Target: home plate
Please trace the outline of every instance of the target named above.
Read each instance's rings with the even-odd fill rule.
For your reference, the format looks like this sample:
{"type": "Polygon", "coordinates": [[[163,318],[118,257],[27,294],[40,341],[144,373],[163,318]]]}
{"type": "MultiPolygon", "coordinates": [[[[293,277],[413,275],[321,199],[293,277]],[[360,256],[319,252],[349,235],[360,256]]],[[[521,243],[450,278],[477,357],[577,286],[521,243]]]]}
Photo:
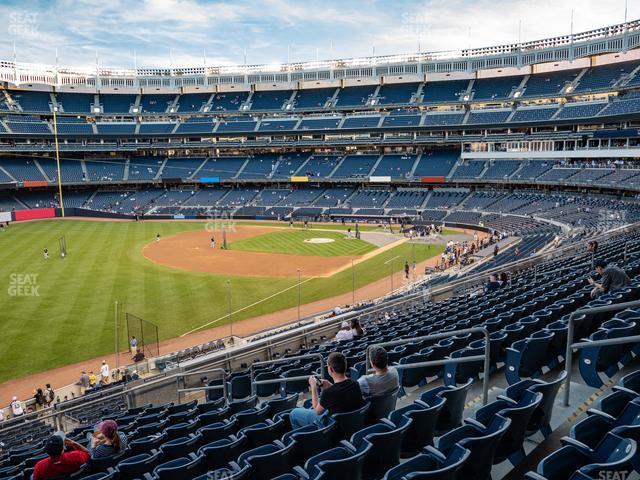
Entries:
{"type": "Polygon", "coordinates": [[[321,238],[315,238],[305,239],[304,241],[305,243],[320,244],[331,243],[335,241],[334,239],[329,238],[325,238],[319,237],[321,238]]]}

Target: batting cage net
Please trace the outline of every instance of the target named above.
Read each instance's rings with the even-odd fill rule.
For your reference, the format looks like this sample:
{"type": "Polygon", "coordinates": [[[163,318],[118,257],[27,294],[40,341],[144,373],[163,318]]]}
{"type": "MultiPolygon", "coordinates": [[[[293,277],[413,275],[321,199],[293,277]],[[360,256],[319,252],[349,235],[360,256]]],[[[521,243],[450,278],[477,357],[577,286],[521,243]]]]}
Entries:
{"type": "Polygon", "coordinates": [[[137,354],[139,359],[159,356],[159,349],[158,326],[155,324],[130,313],[126,313],[127,337],[132,355],[133,357],[137,354]],[[130,342],[134,336],[137,344],[134,348],[130,342]]]}

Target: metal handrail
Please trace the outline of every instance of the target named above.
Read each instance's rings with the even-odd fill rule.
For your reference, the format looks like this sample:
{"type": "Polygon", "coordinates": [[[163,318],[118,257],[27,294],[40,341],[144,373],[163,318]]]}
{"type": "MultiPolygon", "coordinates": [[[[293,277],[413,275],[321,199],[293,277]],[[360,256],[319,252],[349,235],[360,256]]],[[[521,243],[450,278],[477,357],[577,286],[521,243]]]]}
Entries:
{"type": "MultiPolygon", "coordinates": [[[[1,431],[4,433],[20,428],[24,428],[25,422],[38,421],[42,421],[50,419],[53,421],[56,428],[61,429],[60,417],[65,415],[75,410],[120,397],[127,397],[127,390],[119,390],[119,391],[94,399],[85,402],[81,402],[68,408],[57,407],[62,404],[55,404],[40,411],[27,413],[19,417],[14,417],[5,421],[1,431]],[[50,412],[43,415],[42,412],[50,412]]],[[[82,397],[76,397],[79,399],[82,397]]]]}
{"type": "Polygon", "coordinates": [[[420,341],[441,339],[467,333],[481,333],[485,336],[484,356],[477,355],[468,357],[452,358],[394,366],[397,369],[408,369],[456,363],[466,363],[478,361],[483,361],[483,406],[488,403],[489,378],[490,362],[490,333],[485,327],[473,327],[466,329],[458,330],[429,335],[373,344],[367,348],[365,359],[367,368],[367,372],[372,371],[368,368],[370,364],[369,353],[370,349],[375,346],[386,347],[397,346],[420,341]]]}
{"type": "Polygon", "coordinates": [[[222,389],[224,398],[227,399],[227,385],[226,378],[227,372],[222,368],[216,368],[206,369],[187,372],[182,372],[175,375],[177,398],[177,403],[180,404],[182,392],[201,390],[218,390],[222,389]],[[222,373],[222,384],[218,386],[209,386],[186,389],[187,388],[180,389],[179,386],[180,379],[195,375],[210,374],[208,373],[222,373]]]}
{"type": "Polygon", "coordinates": [[[622,310],[629,308],[640,306],[640,300],[633,301],[597,307],[586,308],[578,309],[569,315],[565,357],[565,369],[567,372],[567,376],[565,380],[564,405],[569,407],[570,403],[570,384],[572,376],[571,366],[573,357],[573,348],[578,350],[583,348],[604,345],[611,345],[629,343],[634,340],[627,340],[629,339],[638,338],[640,341],[640,337],[621,337],[616,339],[607,339],[588,342],[581,342],[573,343],[574,331],[574,321],[575,317],[581,314],[590,314],[622,310]]]}
{"type": "Polygon", "coordinates": [[[277,359],[265,361],[255,362],[251,365],[250,372],[251,389],[252,395],[256,393],[255,390],[256,385],[275,383],[279,383],[292,381],[296,381],[309,378],[308,376],[302,377],[295,377],[279,379],[272,379],[257,381],[254,380],[255,373],[254,371],[254,367],[262,365],[270,365],[278,363],[285,363],[290,361],[306,359],[314,359],[320,361],[321,374],[324,378],[325,374],[324,356],[320,353],[314,353],[310,354],[307,354],[289,357],[284,357],[277,359]]]}

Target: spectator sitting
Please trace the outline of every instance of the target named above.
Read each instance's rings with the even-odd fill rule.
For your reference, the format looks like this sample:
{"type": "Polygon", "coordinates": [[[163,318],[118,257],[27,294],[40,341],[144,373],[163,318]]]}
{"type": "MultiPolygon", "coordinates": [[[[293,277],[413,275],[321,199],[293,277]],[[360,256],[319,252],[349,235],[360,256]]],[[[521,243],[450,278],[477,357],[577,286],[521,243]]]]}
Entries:
{"type": "Polygon", "coordinates": [[[126,435],[118,430],[118,424],[113,420],[105,420],[94,427],[94,432],[87,435],[90,442],[90,452],[92,458],[101,458],[116,455],[127,448],[128,442],[126,435]]]}
{"type": "Polygon", "coordinates": [[[351,330],[353,338],[360,337],[364,335],[364,331],[358,319],[352,319],[350,325],[351,330]]]}
{"type": "Polygon", "coordinates": [[[342,353],[334,352],[329,355],[327,362],[328,372],[334,384],[325,379],[320,380],[314,376],[309,376],[309,385],[312,393],[311,408],[296,408],[291,411],[290,418],[291,424],[294,429],[315,423],[322,424],[324,418],[328,415],[353,411],[363,406],[364,402],[360,389],[357,382],[346,377],[347,362],[345,357],[342,353]],[[319,397],[318,393],[318,385],[323,389],[319,397]]]}
{"type": "Polygon", "coordinates": [[[36,463],[32,477],[33,480],[38,480],[69,475],[80,470],[83,464],[87,463],[90,457],[89,451],[84,447],[76,442],[65,438],[63,432],[57,432],[46,441],[45,450],[49,456],[36,463]],[[71,451],[65,452],[65,446],[71,451]]]}
{"type": "Polygon", "coordinates": [[[345,320],[341,325],[341,329],[337,333],[334,340],[341,341],[346,341],[354,339],[354,333],[351,329],[350,322],[345,320]]]}
{"type": "Polygon", "coordinates": [[[508,285],[508,280],[509,282],[508,276],[506,272],[502,272],[499,276],[499,282],[501,287],[504,287],[508,285]]]}
{"type": "Polygon", "coordinates": [[[591,297],[594,298],[602,294],[605,294],[625,287],[630,283],[630,279],[624,270],[614,265],[608,265],[605,260],[599,259],[594,262],[595,269],[601,277],[600,283],[595,282],[593,278],[589,277],[589,283],[594,287],[591,292],[591,297]]]}
{"type": "Polygon", "coordinates": [[[489,280],[485,285],[485,292],[491,292],[496,290],[500,288],[501,284],[497,281],[497,277],[495,274],[491,274],[489,278],[489,280]]]}
{"type": "Polygon", "coordinates": [[[365,399],[391,395],[395,395],[399,388],[399,374],[395,367],[388,367],[388,354],[384,347],[378,346],[372,346],[369,350],[370,364],[374,371],[372,374],[361,376],[357,381],[365,399]]]}
{"type": "Polygon", "coordinates": [[[22,406],[22,402],[15,396],[13,396],[10,405],[13,417],[18,417],[24,415],[24,410],[22,406]]]}

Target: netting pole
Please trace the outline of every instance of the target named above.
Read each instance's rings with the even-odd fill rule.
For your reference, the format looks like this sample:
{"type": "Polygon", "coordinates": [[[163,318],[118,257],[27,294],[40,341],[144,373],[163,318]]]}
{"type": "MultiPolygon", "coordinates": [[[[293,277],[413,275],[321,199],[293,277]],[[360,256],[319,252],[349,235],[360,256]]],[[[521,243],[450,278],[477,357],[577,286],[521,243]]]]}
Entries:
{"type": "Polygon", "coordinates": [[[297,307],[297,311],[298,323],[300,320],[300,313],[301,293],[301,273],[299,267],[297,270],[298,282],[298,286],[297,290],[298,290],[297,307]]]}
{"type": "Polygon", "coordinates": [[[57,128],[57,107],[53,109],[53,120],[54,134],[55,148],[57,168],[57,177],[60,206],[63,219],[65,214],[62,191],[61,172],[59,150],[59,146],[57,128]]]}
{"type": "Polygon", "coordinates": [[[355,305],[355,273],[354,264],[354,260],[352,257],[351,261],[352,279],[352,305],[355,305]]]}
{"type": "Polygon", "coordinates": [[[232,340],[233,334],[233,326],[232,313],[231,292],[231,281],[227,279],[228,295],[228,313],[230,324],[230,336],[232,340]]]}
{"type": "Polygon", "coordinates": [[[119,343],[118,320],[118,301],[115,301],[115,314],[114,318],[115,332],[115,364],[117,370],[119,367],[119,343]]]}

